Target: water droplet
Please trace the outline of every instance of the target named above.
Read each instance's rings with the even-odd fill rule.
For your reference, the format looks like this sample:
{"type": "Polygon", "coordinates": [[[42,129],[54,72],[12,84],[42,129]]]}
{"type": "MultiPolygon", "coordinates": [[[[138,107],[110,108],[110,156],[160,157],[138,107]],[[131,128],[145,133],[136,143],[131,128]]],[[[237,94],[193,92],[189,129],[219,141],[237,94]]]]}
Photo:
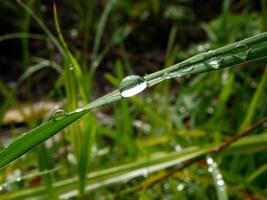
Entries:
{"type": "Polygon", "coordinates": [[[178,192],[179,191],[182,191],[184,188],[184,184],[179,184],[177,187],[178,192]]]}
{"type": "Polygon", "coordinates": [[[180,69],[179,71],[184,73],[192,71],[194,69],[194,65],[190,65],[190,66],[180,69]]]}
{"type": "Polygon", "coordinates": [[[208,107],[207,112],[210,114],[214,113],[214,108],[212,107],[208,107]]]}
{"type": "Polygon", "coordinates": [[[207,157],[207,160],[206,160],[209,165],[211,165],[213,163],[213,159],[211,157],[207,157]]]}
{"type": "Polygon", "coordinates": [[[52,120],[58,121],[64,118],[69,114],[64,110],[58,109],[60,110],[56,110],[53,114],[52,118],[54,119],[52,120]]]}
{"type": "Polygon", "coordinates": [[[122,97],[130,97],[135,95],[141,92],[148,87],[147,81],[143,78],[139,76],[135,75],[132,75],[125,77],[121,82],[119,86],[120,93],[122,97]]]}
{"type": "Polygon", "coordinates": [[[186,112],[186,108],[182,106],[182,107],[179,108],[179,112],[181,113],[185,113],[186,112]]]}
{"type": "Polygon", "coordinates": [[[171,79],[173,77],[167,72],[165,72],[162,77],[163,80],[171,79]]]}
{"type": "Polygon", "coordinates": [[[221,186],[224,185],[224,181],[221,179],[220,178],[217,182],[217,184],[221,186]]]}
{"type": "Polygon", "coordinates": [[[73,65],[71,63],[69,66],[69,70],[72,71],[73,71],[73,65]]]}
{"type": "Polygon", "coordinates": [[[78,34],[78,30],[74,28],[75,29],[71,29],[70,33],[70,37],[73,39],[77,38],[78,34]]]}
{"type": "Polygon", "coordinates": [[[175,151],[181,151],[182,149],[183,148],[179,145],[177,145],[173,148],[175,148],[175,151]]]}
{"type": "Polygon", "coordinates": [[[248,46],[243,44],[238,44],[240,45],[236,45],[234,49],[233,49],[231,53],[235,56],[233,57],[235,57],[243,61],[245,61],[246,60],[248,55],[251,50],[248,46]]]}
{"type": "Polygon", "coordinates": [[[176,72],[171,72],[169,75],[173,78],[180,77],[183,75],[179,72],[181,71],[174,71],[176,72]]]}
{"type": "Polygon", "coordinates": [[[146,179],[148,177],[149,173],[147,168],[144,168],[143,171],[143,175],[146,179]]]}
{"type": "Polygon", "coordinates": [[[81,108],[78,108],[74,111],[76,112],[80,112],[84,109],[81,108]]]}
{"type": "Polygon", "coordinates": [[[222,179],[222,175],[220,174],[218,174],[216,178],[218,179],[222,179]]]}
{"type": "Polygon", "coordinates": [[[223,57],[216,57],[211,59],[210,59],[207,64],[211,67],[215,69],[218,69],[220,66],[223,60],[223,57]]]}
{"type": "Polygon", "coordinates": [[[213,172],[213,168],[211,167],[209,167],[208,170],[211,174],[213,172]]]}

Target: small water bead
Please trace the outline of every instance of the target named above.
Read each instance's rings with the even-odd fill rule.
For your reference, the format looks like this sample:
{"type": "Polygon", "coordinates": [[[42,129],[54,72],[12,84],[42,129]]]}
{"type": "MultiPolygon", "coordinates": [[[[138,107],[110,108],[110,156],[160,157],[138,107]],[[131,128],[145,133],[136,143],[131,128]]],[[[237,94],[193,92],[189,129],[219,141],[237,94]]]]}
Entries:
{"type": "Polygon", "coordinates": [[[71,63],[69,66],[69,70],[72,71],[74,70],[73,65],[71,63]]]}
{"type": "Polygon", "coordinates": [[[243,61],[245,61],[246,60],[248,55],[251,50],[248,46],[243,44],[238,44],[240,45],[236,45],[234,49],[233,49],[231,53],[235,56],[233,57],[235,57],[243,61]]]}
{"type": "Polygon", "coordinates": [[[223,57],[216,57],[211,59],[210,59],[207,64],[209,65],[207,66],[213,67],[211,68],[218,69],[220,67],[223,60],[223,57]]]}
{"type": "Polygon", "coordinates": [[[176,72],[172,72],[169,74],[171,77],[172,78],[180,77],[183,75],[178,71],[174,71],[176,72]]]}
{"type": "Polygon", "coordinates": [[[178,185],[177,188],[178,191],[182,191],[184,188],[185,187],[184,184],[182,184],[182,183],[178,185]]]}
{"type": "Polygon", "coordinates": [[[169,74],[171,73],[165,72],[162,77],[163,80],[171,79],[173,77],[169,74]]]}
{"type": "Polygon", "coordinates": [[[177,71],[179,72],[181,76],[188,75],[190,75],[188,73],[194,70],[194,65],[190,65],[190,66],[183,68],[177,71]]]}
{"type": "Polygon", "coordinates": [[[58,121],[66,117],[68,114],[65,110],[59,109],[60,110],[56,110],[53,114],[52,118],[54,119],[52,120],[58,121]]]}
{"type": "Polygon", "coordinates": [[[74,111],[76,112],[80,112],[84,109],[81,108],[78,108],[74,111]]]}
{"type": "Polygon", "coordinates": [[[122,97],[130,97],[135,95],[141,92],[147,88],[148,86],[148,85],[147,81],[143,78],[139,76],[135,75],[131,75],[129,76],[128,76],[123,79],[122,80],[119,86],[119,90],[122,97]]]}
{"type": "Polygon", "coordinates": [[[149,172],[147,168],[144,168],[143,170],[143,174],[144,178],[147,178],[149,176],[149,172]]]}

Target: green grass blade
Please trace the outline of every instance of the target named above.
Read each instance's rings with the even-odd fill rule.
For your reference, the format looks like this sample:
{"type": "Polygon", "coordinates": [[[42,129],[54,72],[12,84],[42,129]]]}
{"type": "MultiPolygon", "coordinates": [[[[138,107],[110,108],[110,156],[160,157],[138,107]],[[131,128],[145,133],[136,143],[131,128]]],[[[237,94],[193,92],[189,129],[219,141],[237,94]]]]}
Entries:
{"type": "MultiPolygon", "coordinates": [[[[149,87],[169,78],[169,75],[175,74],[175,76],[183,76],[205,72],[232,66],[238,64],[262,58],[267,56],[267,33],[261,34],[227,46],[202,54],[193,57],[183,62],[157,72],[151,74],[144,77],[146,80],[149,87]],[[239,45],[245,45],[250,49],[245,59],[240,59],[237,55],[233,53],[239,45]],[[218,59],[218,56],[225,56],[222,63],[220,65],[216,65],[216,68],[207,64],[210,59],[218,59]],[[185,67],[191,67],[190,70],[185,67]]],[[[60,117],[60,120],[52,120],[32,130],[20,137],[0,152],[0,169],[13,160],[19,157],[36,146],[77,120],[93,109],[122,99],[119,89],[112,92],[98,99],[78,110],[70,113],[60,112],[56,114],[64,114],[60,117]]],[[[133,83],[132,87],[138,86],[139,83],[133,83]]],[[[245,53],[240,50],[241,54],[245,53]]]]}
{"type": "Polygon", "coordinates": [[[266,68],[260,81],[259,85],[256,90],[251,101],[247,112],[244,120],[240,127],[240,131],[244,130],[252,121],[256,113],[256,108],[257,110],[258,103],[263,95],[264,95],[264,92],[266,92],[267,86],[267,68],[266,68]]]}
{"type": "Polygon", "coordinates": [[[226,189],[224,180],[223,179],[222,175],[218,168],[217,163],[209,156],[207,156],[207,163],[209,166],[208,170],[212,175],[216,188],[218,200],[228,200],[228,197],[226,189]]]}
{"type": "MultiPolygon", "coordinates": [[[[114,4],[115,4],[116,0],[110,0],[106,5],[106,6],[102,14],[99,22],[97,27],[95,40],[94,42],[92,56],[92,65],[90,66],[95,66],[94,64],[96,57],[97,57],[100,46],[101,41],[105,26],[106,25],[108,16],[112,9],[114,4]]],[[[95,71],[95,69],[91,69],[94,71],[95,71]]]]}
{"type": "Polygon", "coordinates": [[[30,33],[8,33],[10,34],[5,34],[0,36],[0,42],[7,41],[5,40],[17,39],[26,38],[40,40],[45,40],[45,37],[43,35],[30,33]]]}
{"type": "MultiPolygon", "coordinates": [[[[137,161],[127,164],[115,166],[110,168],[92,172],[87,175],[87,192],[112,184],[128,180],[148,173],[152,173],[172,166],[176,166],[190,159],[194,158],[210,153],[215,146],[211,144],[206,147],[191,147],[183,149],[178,152],[169,152],[164,154],[153,156],[150,158],[137,161]]],[[[267,140],[267,133],[262,133],[262,134],[253,136],[249,136],[245,137],[238,141],[232,146],[227,149],[227,155],[232,155],[238,153],[240,153],[240,149],[245,149],[252,152],[257,151],[259,146],[266,148],[267,140]]],[[[40,199],[47,198],[47,194],[44,191],[44,187],[33,187],[35,188],[26,189],[7,193],[0,195],[0,199],[26,199],[30,197],[33,198],[40,199]]],[[[60,181],[55,182],[54,186],[59,195],[60,193],[62,197],[68,197],[77,196],[78,193],[76,187],[77,178],[74,177],[60,181]]]]}

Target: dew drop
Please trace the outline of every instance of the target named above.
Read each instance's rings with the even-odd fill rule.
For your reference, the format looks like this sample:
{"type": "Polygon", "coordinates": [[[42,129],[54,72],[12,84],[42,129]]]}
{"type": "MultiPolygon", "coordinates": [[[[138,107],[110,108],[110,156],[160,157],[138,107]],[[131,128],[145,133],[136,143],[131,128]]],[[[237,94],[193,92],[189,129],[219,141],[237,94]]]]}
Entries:
{"type": "Polygon", "coordinates": [[[248,46],[243,44],[238,44],[240,45],[236,45],[234,49],[233,49],[231,53],[235,56],[233,57],[235,57],[243,61],[245,61],[246,60],[248,55],[250,51],[250,50],[248,46]]]}
{"type": "Polygon", "coordinates": [[[120,93],[122,97],[130,97],[135,95],[141,92],[147,88],[148,86],[148,85],[147,81],[143,78],[139,76],[135,75],[132,75],[125,77],[120,83],[119,87],[120,93]]]}
{"type": "Polygon", "coordinates": [[[163,80],[171,79],[173,77],[167,72],[165,72],[162,77],[163,80]]]}
{"type": "Polygon", "coordinates": [[[147,178],[149,174],[148,169],[146,168],[143,169],[143,174],[144,178],[147,178]]]}
{"type": "Polygon", "coordinates": [[[194,68],[194,66],[192,65],[189,66],[181,69],[179,71],[184,73],[192,71],[194,68]]]}
{"type": "Polygon", "coordinates": [[[213,58],[209,60],[207,64],[211,67],[215,69],[218,69],[220,66],[223,60],[223,57],[215,57],[217,58],[213,58]]]}
{"type": "Polygon", "coordinates": [[[184,188],[184,184],[179,184],[177,187],[178,192],[179,191],[182,191],[184,188]]]}
{"type": "Polygon", "coordinates": [[[80,112],[84,109],[81,108],[78,108],[74,111],[76,112],[80,112]]]}
{"type": "Polygon", "coordinates": [[[64,110],[58,109],[60,110],[56,110],[53,114],[52,118],[54,119],[52,120],[58,121],[64,118],[69,114],[64,110]]]}
{"type": "Polygon", "coordinates": [[[70,64],[69,67],[69,71],[73,71],[73,69],[74,69],[72,64],[70,64]]]}
{"type": "Polygon", "coordinates": [[[217,181],[217,183],[219,186],[223,186],[224,184],[224,180],[220,179],[217,181]]]}
{"type": "Polygon", "coordinates": [[[177,71],[173,72],[169,74],[172,78],[181,77],[183,75],[179,72],[181,71],[177,71]]]}

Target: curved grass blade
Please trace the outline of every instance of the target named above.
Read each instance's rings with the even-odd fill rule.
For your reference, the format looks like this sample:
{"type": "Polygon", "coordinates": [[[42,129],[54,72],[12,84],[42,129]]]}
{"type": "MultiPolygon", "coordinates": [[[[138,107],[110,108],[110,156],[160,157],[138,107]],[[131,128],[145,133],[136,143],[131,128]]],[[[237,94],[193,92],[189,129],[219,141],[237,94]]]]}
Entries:
{"type": "MultiPolygon", "coordinates": [[[[211,144],[206,147],[189,147],[178,152],[164,153],[166,154],[157,155],[148,159],[137,161],[127,164],[123,164],[106,169],[93,172],[87,174],[87,185],[86,190],[87,192],[109,185],[128,180],[137,177],[146,175],[149,173],[153,173],[184,162],[190,159],[210,153],[215,146],[211,144]]],[[[241,139],[235,143],[227,149],[227,154],[231,155],[236,153],[240,153],[240,149],[245,149],[252,152],[257,151],[259,146],[266,148],[267,138],[267,133],[261,133],[263,134],[252,136],[248,136],[241,139]]],[[[0,199],[27,199],[31,198],[38,199],[43,199],[47,198],[47,194],[43,191],[46,189],[43,186],[37,187],[1,194],[0,199]]],[[[54,186],[61,198],[77,196],[78,192],[77,183],[78,180],[76,176],[75,177],[55,182],[54,186]]]]}
{"type": "MultiPolygon", "coordinates": [[[[236,43],[211,51],[200,54],[182,62],[165,69],[159,71],[143,77],[146,82],[146,86],[150,87],[164,80],[177,77],[177,76],[181,77],[205,72],[219,69],[263,58],[267,56],[267,33],[263,33],[236,43]]],[[[97,107],[112,103],[121,99],[120,90],[116,90],[110,93],[75,111],[70,113],[64,113],[60,120],[51,120],[28,132],[14,141],[0,152],[0,169],[13,160],[19,157],[58,132],[79,119],[91,110],[97,107]]],[[[130,88],[136,87],[140,84],[132,81],[130,86],[128,83],[125,87],[130,88]]]]}
{"type": "Polygon", "coordinates": [[[45,40],[45,37],[43,35],[30,33],[8,33],[10,34],[5,34],[0,36],[0,42],[7,40],[16,39],[26,38],[33,39],[41,40],[45,40]]]}

